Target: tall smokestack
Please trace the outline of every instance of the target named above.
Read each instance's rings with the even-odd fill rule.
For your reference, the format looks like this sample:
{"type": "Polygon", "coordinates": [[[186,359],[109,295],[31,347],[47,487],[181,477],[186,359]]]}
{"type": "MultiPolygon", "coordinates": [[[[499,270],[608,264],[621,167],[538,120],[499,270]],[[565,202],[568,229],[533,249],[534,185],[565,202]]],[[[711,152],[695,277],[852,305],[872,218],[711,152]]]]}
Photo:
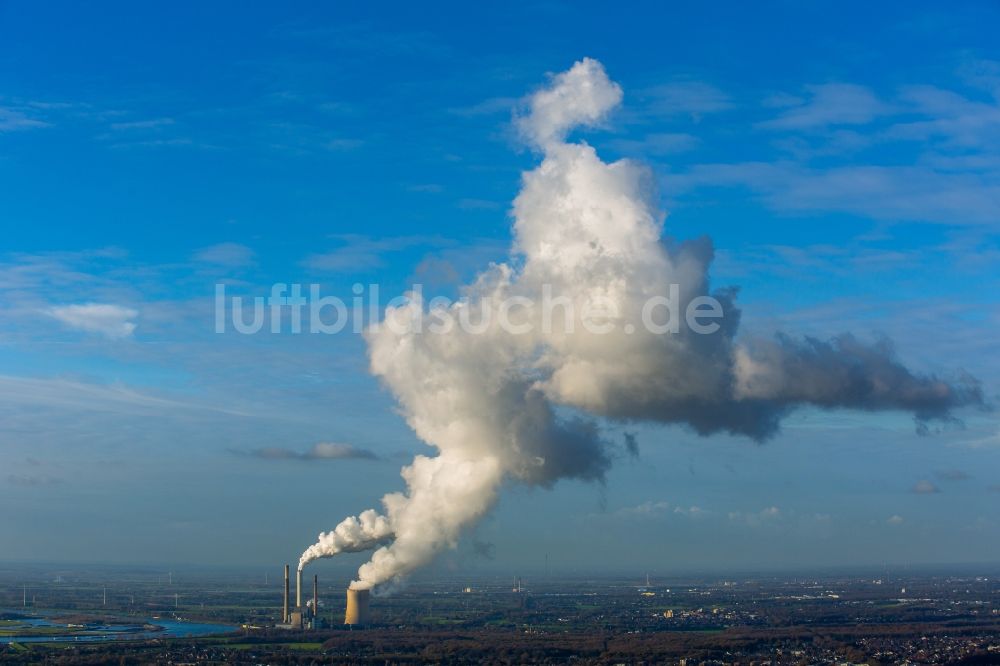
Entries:
{"type": "Polygon", "coordinates": [[[296,608],[301,610],[302,606],[302,570],[298,568],[296,578],[296,608]]]}
{"type": "Polygon", "coordinates": [[[289,621],[289,565],[286,564],[284,568],[284,583],[283,606],[283,618],[282,623],[286,625],[289,621]]]}
{"type": "Polygon", "coordinates": [[[370,594],[368,589],[347,589],[347,603],[344,623],[347,625],[361,625],[370,624],[369,611],[369,598],[370,594]]]}
{"type": "Polygon", "coordinates": [[[314,619],[318,617],[318,575],[314,575],[313,588],[313,617],[314,619]]]}

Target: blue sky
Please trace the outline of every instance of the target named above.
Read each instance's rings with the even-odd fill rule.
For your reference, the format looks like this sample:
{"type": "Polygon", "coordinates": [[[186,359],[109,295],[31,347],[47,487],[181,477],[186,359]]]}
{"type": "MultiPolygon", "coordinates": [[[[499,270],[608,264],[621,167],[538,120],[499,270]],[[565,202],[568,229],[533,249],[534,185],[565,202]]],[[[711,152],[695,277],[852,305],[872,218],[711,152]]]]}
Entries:
{"type": "MultiPolygon", "coordinates": [[[[653,167],[672,238],[712,237],[717,250],[713,281],[739,285],[745,331],[892,337],[903,361],[923,372],[972,371],[995,400],[1000,372],[996,327],[1000,320],[1000,53],[994,42],[1000,9],[983,1],[942,12],[940,4],[738,3],[680,7],[544,2],[505,7],[321,4],[214,3],[210,6],[0,2],[0,535],[0,559],[258,563],[292,561],[314,536],[401,485],[398,468],[423,449],[367,368],[364,345],[358,335],[214,334],[213,295],[218,282],[238,294],[265,296],[273,282],[321,284],[324,292],[349,297],[353,283],[376,284],[390,297],[417,280],[444,294],[508,254],[511,200],[538,157],[519,142],[509,123],[520,99],[583,56],[597,57],[625,91],[624,105],[603,127],[580,134],[606,159],[637,158],[653,167]],[[317,443],[342,443],[339,458],[305,456],[317,443]],[[108,312],[64,309],[93,302],[115,306],[108,312]]],[[[510,487],[497,510],[442,564],[461,569],[532,567],[543,550],[565,567],[594,568],[608,561],[643,569],[987,560],[999,545],[1000,424],[994,414],[971,411],[941,431],[920,437],[906,415],[803,411],[786,422],[782,435],[763,446],[727,435],[702,439],[678,427],[606,425],[608,432],[637,431],[641,458],[620,460],[603,485],[563,482],[552,491],[510,487]],[[493,543],[494,561],[476,560],[473,541],[493,543]]]]}

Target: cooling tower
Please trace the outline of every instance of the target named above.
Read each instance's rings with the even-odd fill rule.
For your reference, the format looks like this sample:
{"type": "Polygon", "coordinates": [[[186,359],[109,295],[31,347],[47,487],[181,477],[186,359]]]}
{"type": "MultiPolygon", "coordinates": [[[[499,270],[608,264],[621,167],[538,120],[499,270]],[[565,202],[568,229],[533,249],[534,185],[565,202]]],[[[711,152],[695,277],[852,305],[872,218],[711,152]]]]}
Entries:
{"type": "Polygon", "coordinates": [[[283,616],[282,623],[289,623],[289,565],[286,564],[284,568],[284,584],[283,607],[283,616]]]}
{"type": "Polygon", "coordinates": [[[365,589],[347,589],[347,603],[345,617],[345,625],[365,625],[370,623],[369,612],[369,590],[365,589]]]}

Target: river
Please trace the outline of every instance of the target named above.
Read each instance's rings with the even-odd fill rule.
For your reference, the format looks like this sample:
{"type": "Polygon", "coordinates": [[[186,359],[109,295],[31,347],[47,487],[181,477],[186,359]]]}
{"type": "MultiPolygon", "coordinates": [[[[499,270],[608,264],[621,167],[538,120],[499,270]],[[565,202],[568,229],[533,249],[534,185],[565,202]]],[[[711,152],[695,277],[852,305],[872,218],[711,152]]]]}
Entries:
{"type": "Polygon", "coordinates": [[[97,642],[121,640],[144,640],[168,637],[194,637],[215,634],[231,633],[237,631],[239,627],[225,624],[192,622],[161,618],[151,618],[135,620],[130,619],[129,624],[116,624],[106,625],[98,623],[88,624],[82,628],[52,621],[44,617],[33,616],[17,620],[18,625],[0,626],[5,635],[0,635],[0,643],[79,642],[97,642]],[[17,635],[17,631],[22,628],[26,630],[24,635],[17,635]],[[57,629],[65,629],[67,633],[59,633],[57,629]],[[44,629],[46,633],[35,633],[44,629]]]}

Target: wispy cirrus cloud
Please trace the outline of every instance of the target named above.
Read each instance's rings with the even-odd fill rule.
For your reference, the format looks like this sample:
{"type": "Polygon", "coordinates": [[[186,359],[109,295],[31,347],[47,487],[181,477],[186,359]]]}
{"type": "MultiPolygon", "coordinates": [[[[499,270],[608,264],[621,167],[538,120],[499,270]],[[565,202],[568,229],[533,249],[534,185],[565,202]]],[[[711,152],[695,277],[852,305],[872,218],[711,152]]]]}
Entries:
{"type": "MultiPolygon", "coordinates": [[[[1000,225],[1000,96],[988,81],[980,85],[989,95],[969,91],[968,85],[959,91],[935,85],[905,85],[889,91],[877,91],[862,84],[843,82],[805,86],[805,95],[777,93],[763,100],[768,116],[741,129],[749,137],[762,130],[772,137],[769,148],[756,149],[760,159],[726,163],[702,162],[678,170],[666,180],[666,189],[682,199],[689,191],[704,195],[705,188],[723,187],[747,188],[765,207],[782,212],[846,213],[885,222],[926,222],[953,226],[1000,225]]],[[[738,127],[730,116],[727,132],[739,131],[738,127]]],[[[983,71],[1000,71],[1000,64],[983,71]]]]}
{"type": "Polygon", "coordinates": [[[174,125],[175,121],[173,118],[165,117],[141,120],[117,122],[111,123],[110,127],[114,130],[152,130],[174,125]]]}
{"type": "Polygon", "coordinates": [[[370,450],[340,443],[316,443],[309,449],[302,451],[278,447],[269,447],[247,450],[229,449],[235,455],[266,460],[298,460],[302,461],[315,460],[380,460],[379,456],[370,450]]]}
{"type": "Polygon", "coordinates": [[[138,325],[133,320],[139,315],[138,311],[132,308],[108,303],[85,303],[51,307],[47,312],[48,315],[58,320],[71,328],[86,332],[99,334],[111,339],[123,339],[131,336],[138,325]]]}
{"type": "Polygon", "coordinates": [[[211,146],[198,144],[190,138],[184,137],[176,137],[174,138],[150,139],[123,142],[119,142],[109,145],[109,148],[117,150],[125,150],[141,148],[164,148],[192,146],[202,148],[214,148],[211,146]]]}
{"type": "Polygon", "coordinates": [[[0,132],[10,132],[27,130],[45,127],[51,124],[37,118],[29,116],[25,111],[19,109],[8,107],[0,107],[0,132]]]}
{"type": "Polygon", "coordinates": [[[499,210],[503,205],[495,201],[477,198],[461,198],[456,203],[457,207],[464,210],[499,210]]]}
{"type": "Polygon", "coordinates": [[[239,268],[253,265],[256,253],[248,246],[233,242],[225,242],[202,248],[195,253],[193,258],[197,261],[216,265],[228,268],[239,268]]]}
{"type": "Polygon", "coordinates": [[[757,127],[776,130],[809,130],[829,127],[836,125],[857,125],[866,124],[881,116],[892,112],[892,107],[882,101],[869,89],[860,85],[844,83],[831,83],[827,84],[806,86],[810,97],[808,101],[795,102],[796,98],[788,97],[789,106],[775,118],[759,123],[757,127]]]}
{"type": "Polygon", "coordinates": [[[987,434],[957,442],[960,445],[972,449],[979,449],[1000,447],[1000,429],[987,434]]]}
{"type": "Polygon", "coordinates": [[[953,147],[984,148],[988,146],[988,141],[1000,139],[1000,105],[995,100],[987,101],[971,99],[952,91],[929,85],[905,87],[900,95],[915,115],[924,117],[914,120],[897,122],[886,132],[889,137],[902,140],[923,141],[938,139],[953,147]]]}
{"type": "Polygon", "coordinates": [[[123,384],[99,384],[63,378],[35,378],[0,375],[0,408],[23,411],[23,407],[30,406],[33,410],[44,409],[63,414],[106,412],[139,416],[160,415],[172,412],[202,412],[223,414],[240,417],[260,416],[259,414],[216,406],[203,400],[190,400],[145,392],[123,384]]]}
{"type": "Polygon", "coordinates": [[[735,104],[728,94],[711,84],[699,81],[677,81],[652,86],[641,91],[637,95],[643,115],[658,117],[688,116],[696,121],[706,114],[721,112],[733,108],[735,104]]]}
{"type": "Polygon", "coordinates": [[[728,164],[702,164],[668,178],[668,188],[682,192],[706,186],[734,186],[750,188],[769,207],[787,212],[828,211],[845,212],[888,221],[918,221],[952,225],[971,224],[997,224],[1000,207],[1000,177],[994,174],[940,172],[923,166],[850,165],[819,169],[792,162],[748,162],[728,164]]]}
{"type": "Polygon", "coordinates": [[[448,109],[448,112],[454,115],[466,117],[470,117],[485,116],[499,114],[511,114],[514,108],[516,107],[520,100],[514,97],[491,97],[476,103],[465,106],[453,107],[448,109]]]}
{"type": "Polygon", "coordinates": [[[659,156],[675,154],[689,151],[698,146],[699,141],[694,135],[685,133],[651,133],[639,139],[620,139],[609,142],[612,148],[624,153],[639,156],[659,156]]]}
{"type": "Polygon", "coordinates": [[[453,243],[447,239],[435,236],[402,236],[378,238],[354,234],[346,234],[332,237],[342,245],[328,252],[309,255],[300,263],[309,270],[324,272],[361,272],[384,267],[387,257],[393,253],[419,247],[431,248],[452,245],[453,243]]]}

